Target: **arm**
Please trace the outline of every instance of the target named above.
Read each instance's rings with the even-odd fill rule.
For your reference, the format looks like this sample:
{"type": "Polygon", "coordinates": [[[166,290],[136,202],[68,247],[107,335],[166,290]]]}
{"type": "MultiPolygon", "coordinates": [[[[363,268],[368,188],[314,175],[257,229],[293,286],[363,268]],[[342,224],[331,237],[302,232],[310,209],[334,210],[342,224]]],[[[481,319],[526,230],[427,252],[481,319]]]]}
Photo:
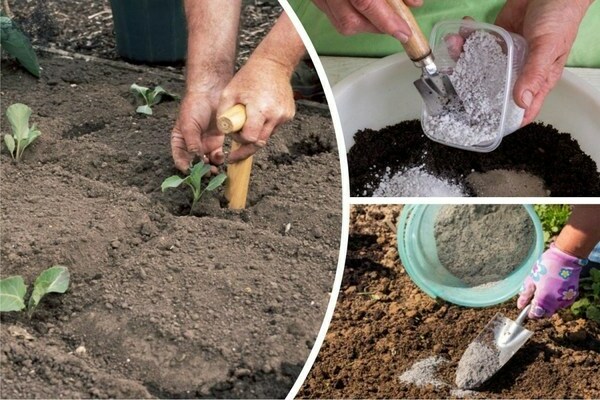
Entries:
{"type": "Polygon", "coordinates": [[[205,162],[207,156],[213,164],[222,164],[224,157],[222,149],[223,137],[213,126],[219,98],[223,89],[233,76],[236,54],[236,47],[241,7],[241,0],[229,0],[225,2],[189,0],[184,0],[188,31],[188,44],[186,68],[186,93],[182,102],[178,119],[171,135],[171,146],[173,159],[177,168],[185,172],[195,157],[202,157],[205,162]]]}
{"type": "Polygon", "coordinates": [[[219,105],[219,114],[236,104],[242,104],[246,106],[247,119],[242,131],[234,138],[243,145],[230,155],[228,161],[234,162],[248,157],[264,146],[274,130],[281,124],[293,118],[295,111],[295,106],[290,79],[295,67],[304,55],[305,49],[300,37],[287,15],[283,13],[268,34],[252,54],[248,61],[235,76],[223,92],[219,105]]]}
{"type": "Polygon", "coordinates": [[[571,215],[567,223],[560,233],[555,242],[557,247],[566,253],[582,259],[587,258],[597,243],[600,242],[600,205],[574,205],[571,215]]]}

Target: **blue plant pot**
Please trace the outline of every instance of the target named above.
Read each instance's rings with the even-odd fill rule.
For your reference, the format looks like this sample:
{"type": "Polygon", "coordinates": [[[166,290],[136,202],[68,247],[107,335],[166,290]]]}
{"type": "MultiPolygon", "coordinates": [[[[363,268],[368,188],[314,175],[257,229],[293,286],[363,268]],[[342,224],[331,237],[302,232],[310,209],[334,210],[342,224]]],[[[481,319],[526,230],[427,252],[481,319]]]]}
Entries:
{"type": "Polygon", "coordinates": [[[182,0],[110,0],[115,30],[118,54],[123,58],[130,61],[149,63],[174,63],[185,59],[187,44],[187,35],[185,15],[182,0]]]}

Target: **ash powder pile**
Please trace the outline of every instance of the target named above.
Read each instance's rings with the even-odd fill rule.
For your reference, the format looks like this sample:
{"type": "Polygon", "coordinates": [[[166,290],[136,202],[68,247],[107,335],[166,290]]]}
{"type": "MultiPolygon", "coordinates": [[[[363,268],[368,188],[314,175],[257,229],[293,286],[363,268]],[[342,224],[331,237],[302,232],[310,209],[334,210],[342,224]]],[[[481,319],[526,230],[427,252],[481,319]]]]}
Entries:
{"type": "Polygon", "coordinates": [[[464,107],[464,111],[455,107],[446,106],[444,112],[435,116],[427,116],[423,128],[427,134],[441,141],[466,146],[473,146],[494,140],[497,136],[503,109],[506,78],[507,57],[504,53],[496,37],[490,33],[480,30],[473,33],[466,39],[462,52],[453,71],[449,76],[464,107]]]}
{"type": "Polygon", "coordinates": [[[437,177],[427,172],[422,165],[416,167],[406,168],[392,175],[389,166],[386,170],[378,186],[373,192],[373,197],[465,197],[466,195],[462,186],[437,177]]]}
{"type": "Polygon", "coordinates": [[[478,341],[473,341],[467,348],[458,365],[456,375],[456,385],[461,389],[473,389],[478,387],[490,378],[499,368],[499,357],[500,353],[496,348],[492,348],[483,343],[478,341]]]}
{"type": "Polygon", "coordinates": [[[509,275],[524,259],[528,254],[534,242],[533,223],[526,210],[522,205],[444,205],[438,212],[434,226],[434,232],[438,257],[443,266],[455,276],[470,286],[491,285],[509,275]]]}
{"type": "Polygon", "coordinates": [[[435,387],[439,387],[448,386],[448,384],[437,378],[438,366],[449,361],[444,358],[439,356],[433,356],[417,362],[408,370],[402,374],[399,378],[401,382],[412,384],[422,387],[423,386],[432,385],[435,387]]]}

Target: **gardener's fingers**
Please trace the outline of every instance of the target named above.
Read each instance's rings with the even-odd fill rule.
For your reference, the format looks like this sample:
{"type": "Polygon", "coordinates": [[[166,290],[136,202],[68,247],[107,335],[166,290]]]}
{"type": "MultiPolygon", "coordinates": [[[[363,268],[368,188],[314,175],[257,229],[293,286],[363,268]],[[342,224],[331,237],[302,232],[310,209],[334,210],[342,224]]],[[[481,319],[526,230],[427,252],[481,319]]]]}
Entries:
{"type": "Polygon", "coordinates": [[[535,290],[535,285],[532,280],[528,277],[525,282],[521,292],[517,301],[517,305],[518,309],[523,309],[526,305],[530,303],[530,302],[533,297],[535,290]]]}
{"type": "Polygon", "coordinates": [[[255,153],[262,148],[266,146],[268,141],[270,137],[273,133],[275,129],[274,123],[267,122],[262,128],[256,141],[242,145],[240,148],[230,154],[227,160],[232,163],[245,159],[255,153]]]}
{"type": "Polygon", "coordinates": [[[194,160],[194,155],[188,152],[187,149],[186,143],[180,130],[176,127],[171,134],[171,145],[172,157],[174,161],[176,168],[183,172],[187,172],[189,168],[190,164],[194,160]]]}
{"type": "Polygon", "coordinates": [[[548,93],[555,85],[558,80],[566,62],[568,54],[559,50],[561,48],[553,41],[543,37],[529,42],[530,50],[521,74],[515,84],[513,93],[514,99],[517,105],[526,110],[526,117],[524,121],[531,122],[537,114],[545,97],[548,93]]]}
{"type": "MultiPolygon", "coordinates": [[[[351,35],[364,32],[385,33],[393,36],[405,44],[413,33],[407,23],[394,11],[387,1],[381,0],[318,0],[314,3],[328,16],[332,23],[339,32],[344,35],[351,35]]],[[[418,6],[422,5],[422,0],[405,0],[405,3],[410,6],[418,6]]]]}
{"type": "Polygon", "coordinates": [[[549,310],[537,301],[533,299],[532,304],[530,310],[528,314],[528,318],[533,319],[538,319],[543,318],[549,316],[550,316],[557,310],[549,310]]]}

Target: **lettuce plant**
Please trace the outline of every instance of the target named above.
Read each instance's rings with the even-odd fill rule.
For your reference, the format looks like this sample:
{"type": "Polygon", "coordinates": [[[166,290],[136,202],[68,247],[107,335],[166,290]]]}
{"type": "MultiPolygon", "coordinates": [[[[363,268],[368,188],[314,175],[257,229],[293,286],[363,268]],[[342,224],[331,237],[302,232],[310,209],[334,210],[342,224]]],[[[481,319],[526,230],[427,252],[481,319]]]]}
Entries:
{"type": "Polygon", "coordinates": [[[10,105],[5,113],[12,129],[12,135],[6,134],[4,137],[5,144],[11,155],[16,161],[20,161],[24,151],[41,133],[34,124],[30,128],[29,121],[32,111],[27,105],[19,103],[10,105]]]}
{"type": "Polygon", "coordinates": [[[225,173],[220,173],[209,180],[206,186],[202,189],[202,178],[206,175],[210,173],[210,165],[201,161],[191,167],[189,175],[182,179],[179,175],[174,175],[165,179],[161,185],[161,190],[164,191],[170,188],[176,188],[183,184],[187,185],[192,190],[193,198],[190,210],[190,214],[192,213],[193,209],[205,191],[212,191],[221,186],[227,177],[225,173]]]}

